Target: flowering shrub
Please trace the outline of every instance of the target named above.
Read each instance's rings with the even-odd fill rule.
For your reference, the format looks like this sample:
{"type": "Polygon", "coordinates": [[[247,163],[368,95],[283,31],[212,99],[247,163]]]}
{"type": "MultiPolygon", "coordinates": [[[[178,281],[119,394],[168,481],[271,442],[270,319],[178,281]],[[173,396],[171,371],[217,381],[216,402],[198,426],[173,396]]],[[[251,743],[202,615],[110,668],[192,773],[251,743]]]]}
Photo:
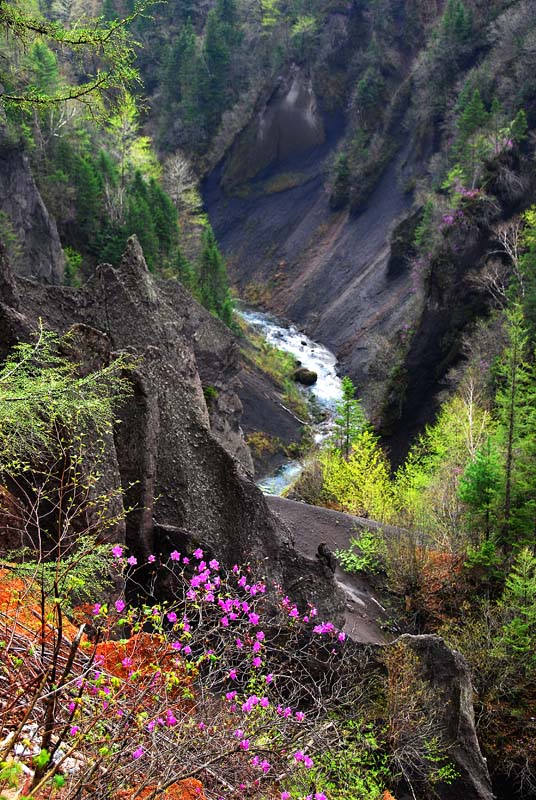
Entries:
{"type": "MultiPolygon", "coordinates": [[[[189,555],[173,552],[165,562],[153,555],[147,560],[156,574],[166,573],[174,595],[173,602],[132,604],[122,595],[112,602],[88,604],[79,612],[87,619],[78,630],[69,624],[57,627],[62,604],[47,605],[34,619],[40,624],[28,625],[27,608],[40,609],[33,581],[17,586],[16,608],[11,600],[9,617],[0,607],[3,640],[0,703],[3,739],[0,760],[6,763],[14,754],[31,779],[28,793],[37,798],[52,793],[64,799],[109,792],[108,796],[122,798],[129,789],[135,790],[131,796],[149,800],[188,779],[201,779],[206,798],[264,797],[269,786],[283,797],[324,799],[328,796],[318,790],[322,776],[315,764],[318,754],[337,746],[338,726],[329,714],[357,700],[360,689],[355,680],[356,659],[342,660],[346,635],[329,622],[319,620],[314,606],[302,612],[286,597],[267,595],[267,586],[238,565],[228,572],[198,549],[189,555]]],[[[136,584],[141,566],[118,545],[111,547],[113,566],[128,586],[136,584]]]]}

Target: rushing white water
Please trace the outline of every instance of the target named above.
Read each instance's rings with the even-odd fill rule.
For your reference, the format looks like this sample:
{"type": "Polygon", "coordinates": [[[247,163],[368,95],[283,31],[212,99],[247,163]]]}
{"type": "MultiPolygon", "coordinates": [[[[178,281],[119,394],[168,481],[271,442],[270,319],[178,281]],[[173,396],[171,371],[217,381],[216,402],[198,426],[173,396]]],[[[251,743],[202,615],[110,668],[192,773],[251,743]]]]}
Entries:
{"type": "MultiPolygon", "coordinates": [[[[313,395],[319,408],[325,412],[325,419],[315,425],[314,437],[316,442],[321,441],[331,432],[336,401],[342,397],[341,381],[336,372],[337,361],[333,353],[298,330],[294,325],[286,326],[270,314],[250,309],[241,309],[239,313],[255,330],[263,335],[267,342],[295,356],[303,366],[317,373],[318,377],[317,382],[310,387],[300,387],[304,393],[313,395]]],[[[267,494],[281,495],[286,487],[297,477],[303,468],[303,464],[297,460],[292,460],[278,469],[274,476],[268,476],[257,484],[267,494]]]]}

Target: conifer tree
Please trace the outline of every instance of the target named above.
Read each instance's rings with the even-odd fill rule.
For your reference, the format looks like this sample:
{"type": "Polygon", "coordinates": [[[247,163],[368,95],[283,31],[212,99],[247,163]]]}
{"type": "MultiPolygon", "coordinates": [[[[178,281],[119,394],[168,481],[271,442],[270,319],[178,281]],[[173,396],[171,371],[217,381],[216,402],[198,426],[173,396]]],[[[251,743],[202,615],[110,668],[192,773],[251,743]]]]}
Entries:
{"type": "Polygon", "coordinates": [[[204,233],[203,238],[203,248],[200,257],[198,275],[198,295],[202,304],[210,311],[226,321],[228,325],[232,317],[232,307],[225,264],[216,242],[212,229],[209,225],[204,233]]]}
{"type": "Polygon", "coordinates": [[[366,419],[359,400],[355,396],[355,387],[352,381],[347,375],[342,378],[342,399],[337,402],[332,441],[334,447],[338,449],[346,460],[348,460],[354,442],[366,427],[366,419]]]}

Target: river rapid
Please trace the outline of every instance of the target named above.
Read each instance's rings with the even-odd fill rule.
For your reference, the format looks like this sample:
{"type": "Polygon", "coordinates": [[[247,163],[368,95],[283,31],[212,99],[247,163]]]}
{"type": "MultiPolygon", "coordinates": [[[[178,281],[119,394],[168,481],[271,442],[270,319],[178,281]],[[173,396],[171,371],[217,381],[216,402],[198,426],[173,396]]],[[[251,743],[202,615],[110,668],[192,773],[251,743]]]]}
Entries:
{"type": "MultiPolygon", "coordinates": [[[[313,425],[314,439],[318,444],[332,432],[336,403],[342,398],[342,386],[336,370],[337,360],[333,353],[321,344],[313,341],[293,325],[287,325],[272,315],[264,312],[242,307],[239,312],[243,319],[258,333],[262,334],[267,342],[291,354],[300,361],[301,365],[317,373],[318,377],[317,382],[310,387],[299,387],[305,396],[311,397],[324,418],[313,425]]],[[[265,494],[280,495],[293,482],[303,469],[303,463],[298,460],[289,460],[272,475],[266,477],[257,484],[265,494]]]]}

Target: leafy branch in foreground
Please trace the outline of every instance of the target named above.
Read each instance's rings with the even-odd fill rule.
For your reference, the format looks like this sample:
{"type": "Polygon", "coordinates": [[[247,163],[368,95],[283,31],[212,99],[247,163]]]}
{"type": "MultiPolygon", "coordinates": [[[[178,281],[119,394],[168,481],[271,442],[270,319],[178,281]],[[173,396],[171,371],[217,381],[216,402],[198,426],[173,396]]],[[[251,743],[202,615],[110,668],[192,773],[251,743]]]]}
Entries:
{"type": "Polygon", "coordinates": [[[85,76],[82,83],[74,82],[49,93],[39,88],[20,81],[21,70],[13,66],[8,72],[0,71],[0,78],[3,88],[0,92],[0,98],[16,105],[34,105],[45,106],[66,101],[76,100],[91,104],[97,103],[105,96],[124,89],[137,78],[137,71],[133,65],[135,44],[128,31],[129,25],[155,4],[155,0],[139,0],[130,14],[121,19],[106,22],[102,17],[78,19],[70,29],[59,22],[30,14],[15,3],[0,2],[0,29],[8,40],[12,41],[17,49],[23,49],[36,42],[44,43],[56,49],[61,49],[80,68],[80,73],[85,76]]]}
{"type": "Polygon", "coordinates": [[[88,374],[81,373],[79,364],[68,357],[76,345],[76,337],[71,333],[62,339],[56,334],[41,327],[33,343],[20,343],[14,347],[0,371],[0,471],[13,473],[20,469],[21,463],[54,451],[59,445],[59,429],[81,432],[89,429],[100,435],[111,429],[114,405],[129,393],[129,384],[121,373],[132,366],[132,361],[122,354],[108,365],[88,374]]]}

